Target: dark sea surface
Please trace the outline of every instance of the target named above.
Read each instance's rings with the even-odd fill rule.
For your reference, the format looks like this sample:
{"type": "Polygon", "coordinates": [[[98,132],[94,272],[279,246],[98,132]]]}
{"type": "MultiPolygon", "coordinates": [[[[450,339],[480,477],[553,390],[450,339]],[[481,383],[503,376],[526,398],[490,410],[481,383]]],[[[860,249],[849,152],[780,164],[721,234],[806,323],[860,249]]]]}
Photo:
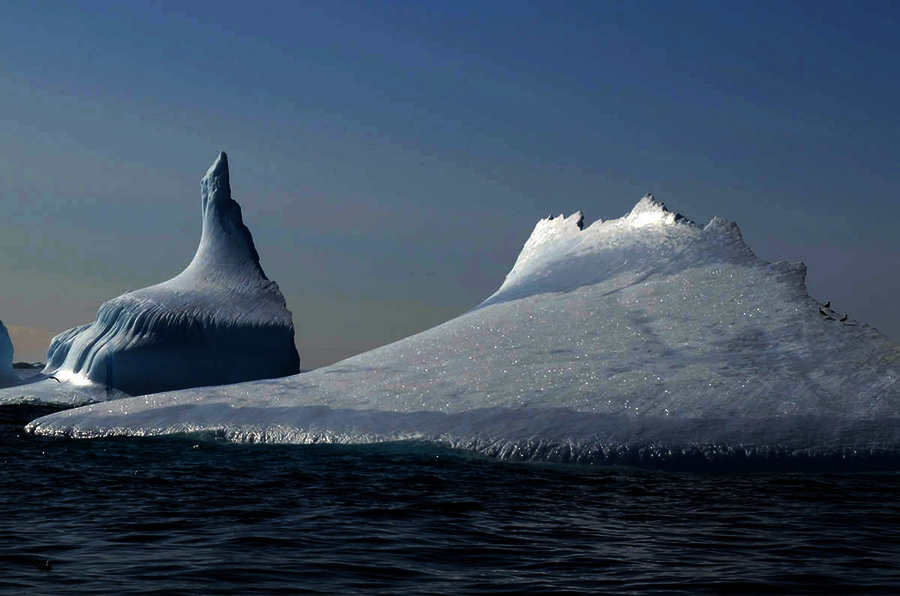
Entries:
{"type": "Polygon", "coordinates": [[[22,433],[23,424],[55,409],[30,406],[0,406],[0,594],[155,594],[819,594],[900,594],[900,473],[708,475],[576,466],[504,463],[417,442],[351,446],[335,445],[287,446],[229,444],[210,437],[78,440],[35,437],[22,433]],[[36,568],[49,559],[51,571],[36,568]]]}

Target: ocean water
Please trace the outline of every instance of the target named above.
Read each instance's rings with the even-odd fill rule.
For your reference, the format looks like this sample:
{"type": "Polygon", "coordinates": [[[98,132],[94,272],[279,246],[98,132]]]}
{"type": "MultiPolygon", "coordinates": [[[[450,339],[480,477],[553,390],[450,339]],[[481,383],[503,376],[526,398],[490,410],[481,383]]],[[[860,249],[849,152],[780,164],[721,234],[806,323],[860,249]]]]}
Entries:
{"type": "Polygon", "coordinates": [[[251,594],[900,594],[900,474],[678,474],[614,468],[500,462],[417,442],[351,446],[343,445],[276,446],[230,444],[210,436],[81,440],[39,438],[22,433],[23,424],[54,409],[34,406],[5,406],[0,411],[0,594],[100,595],[251,594]],[[51,571],[36,568],[49,559],[51,571]]]}

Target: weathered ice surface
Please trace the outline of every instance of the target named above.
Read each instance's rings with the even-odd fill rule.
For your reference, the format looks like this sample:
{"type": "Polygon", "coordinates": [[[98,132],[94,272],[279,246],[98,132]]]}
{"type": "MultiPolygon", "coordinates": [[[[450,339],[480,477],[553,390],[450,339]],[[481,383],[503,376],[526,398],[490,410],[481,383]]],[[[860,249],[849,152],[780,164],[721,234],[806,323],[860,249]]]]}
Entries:
{"type": "Polygon", "coordinates": [[[14,348],[7,329],[1,320],[0,322],[0,387],[6,387],[18,384],[20,379],[13,369],[13,360],[14,348]]]}
{"type": "MultiPolygon", "coordinates": [[[[299,357],[295,348],[292,316],[276,283],[268,279],[263,271],[250,232],[243,223],[240,206],[231,197],[227,156],[223,151],[201,181],[202,236],[196,254],[187,268],[175,278],[157,285],[124,294],[101,305],[95,323],[74,328],[57,335],[50,345],[45,373],[55,375],[61,383],[51,379],[24,388],[26,397],[57,403],[81,403],[115,397],[291,375],[299,372],[299,357]]],[[[17,399],[7,391],[0,399],[17,399]]]]}
{"type": "Polygon", "coordinates": [[[321,369],[288,378],[146,396],[62,412],[33,422],[28,429],[41,434],[86,437],[208,431],[236,441],[307,443],[321,441],[354,442],[415,438],[437,441],[507,459],[710,469],[841,469],[900,468],[900,351],[875,330],[808,297],[803,263],[767,263],[754,256],[736,225],[719,217],[700,227],[647,195],[626,216],[582,229],[582,214],[540,220],[500,289],[472,311],[423,333],[321,369]]]}

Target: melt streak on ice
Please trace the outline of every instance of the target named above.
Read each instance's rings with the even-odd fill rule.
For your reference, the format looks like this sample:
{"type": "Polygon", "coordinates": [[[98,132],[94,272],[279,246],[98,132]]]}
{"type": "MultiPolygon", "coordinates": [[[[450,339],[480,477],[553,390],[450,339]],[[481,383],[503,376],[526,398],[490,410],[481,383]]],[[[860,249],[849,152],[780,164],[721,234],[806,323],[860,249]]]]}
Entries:
{"type": "MultiPolygon", "coordinates": [[[[240,206],[231,197],[227,156],[223,151],[201,181],[202,235],[197,251],[187,269],[169,281],[121,295],[101,305],[95,323],[70,329],[52,339],[44,374],[54,374],[61,384],[51,379],[22,387],[14,398],[33,396],[36,401],[77,404],[116,397],[290,375],[299,373],[299,357],[295,347],[292,316],[276,283],[268,279],[262,269],[252,236],[243,223],[240,206]]],[[[0,396],[0,401],[10,398],[11,390],[0,396]]]]}
{"type": "Polygon", "coordinates": [[[540,220],[500,289],[472,311],[428,331],[318,370],[286,378],[144,396],[65,411],[35,421],[27,427],[33,433],[79,437],[207,432],[236,441],[303,443],[424,439],[507,459],[706,469],[720,465],[732,469],[900,467],[900,351],[873,328],[826,313],[806,292],[804,264],[764,263],[745,245],[737,225],[718,217],[701,227],[647,195],[624,218],[597,222],[582,231],[582,214],[540,220]]]}

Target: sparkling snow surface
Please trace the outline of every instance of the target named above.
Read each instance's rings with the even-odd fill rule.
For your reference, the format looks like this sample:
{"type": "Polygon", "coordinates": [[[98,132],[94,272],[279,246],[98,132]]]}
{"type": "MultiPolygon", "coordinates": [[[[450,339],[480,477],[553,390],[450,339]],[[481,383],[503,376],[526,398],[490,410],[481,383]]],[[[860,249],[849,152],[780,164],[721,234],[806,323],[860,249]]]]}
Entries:
{"type": "Polygon", "coordinates": [[[541,220],[500,289],[475,309],[433,329],[325,368],[286,378],[144,396],[60,412],[31,423],[31,432],[82,437],[209,431],[234,441],[289,442],[359,442],[419,437],[510,459],[651,465],[661,462],[741,461],[861,461],[872,457],[900,460],[900,351],[875,330],[823,307],[805,293],[805,265],[761,262],[743,242],[738,226],[718,217],[702,228],[647,196],[624,218],[596,223],[581,231],[582,214],[541,220]]]}
{"type": "Polygon", "coordinates": [[[124,294],[101,305],[96,322],[71,329],[55,337],[50,346],[45,374],[54,374],[62,383],[48,379],[0,394],[0,403],[26,401],[76,404],[174,389],[223,384],[299,373],[299,358],[295,347],[292,316],[276,283],[265,277],[249,230],[243,224],[240,206],[231,197],[227,157],[223,151],[201,181],[202,236],[196,254],[187,268],[175,278],[160,284],[124,294]]]}

